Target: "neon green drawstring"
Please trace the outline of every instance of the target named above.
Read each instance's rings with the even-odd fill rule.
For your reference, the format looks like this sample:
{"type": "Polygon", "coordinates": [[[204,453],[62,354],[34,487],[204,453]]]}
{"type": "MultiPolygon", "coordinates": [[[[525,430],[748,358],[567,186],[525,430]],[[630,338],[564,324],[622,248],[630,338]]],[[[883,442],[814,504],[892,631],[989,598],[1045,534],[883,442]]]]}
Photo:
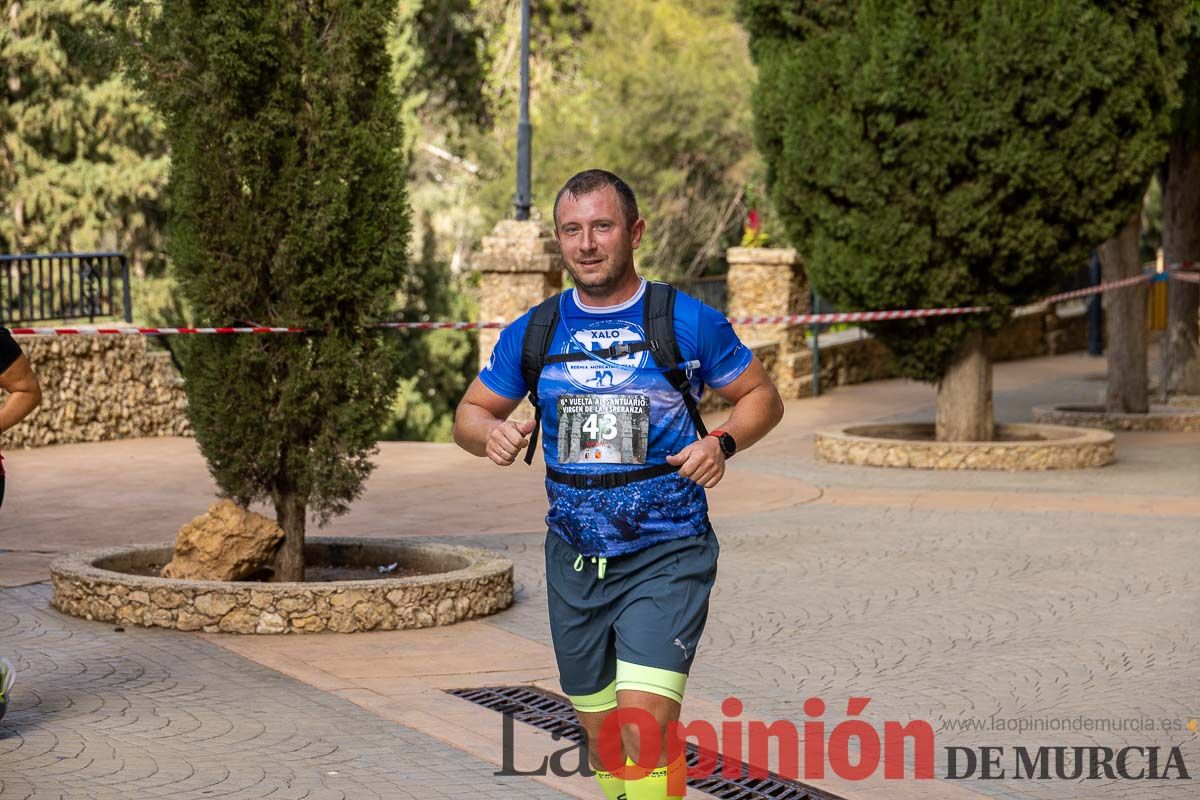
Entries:
{"type": "MultiPolygon", "coordinates": [[[[601,580],[605,578],[607,558],[603,557],[597,557],[593,556],[590,563],[598,564],[597,577],[601,580]]],[[[574,563],[574,571],[581,572],[584,566],[585,558],[581,553],[574,563]]]]}

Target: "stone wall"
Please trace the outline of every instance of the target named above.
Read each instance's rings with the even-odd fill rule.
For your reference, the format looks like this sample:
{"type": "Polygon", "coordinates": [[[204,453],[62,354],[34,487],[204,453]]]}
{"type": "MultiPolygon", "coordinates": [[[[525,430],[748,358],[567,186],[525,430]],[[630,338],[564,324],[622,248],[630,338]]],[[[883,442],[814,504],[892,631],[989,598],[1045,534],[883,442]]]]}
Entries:
{"type": "Polygon", "coordinates": [[[1,443],[4,448],[26,447],[140,437],[190,435],[183,381],[173,366],[168,353],[149,350],[146,338],[139,336],[84,336],[76,337],[16,337],[37,375],[44,395],[41,405],[26,420],[4,433],[1,443]]]}

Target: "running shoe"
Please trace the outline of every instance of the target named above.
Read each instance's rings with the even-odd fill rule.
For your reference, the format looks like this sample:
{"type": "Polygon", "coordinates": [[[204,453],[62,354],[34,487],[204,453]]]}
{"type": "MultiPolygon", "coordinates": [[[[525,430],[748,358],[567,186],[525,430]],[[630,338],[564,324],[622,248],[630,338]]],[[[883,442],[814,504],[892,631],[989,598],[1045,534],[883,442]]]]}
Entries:
{"type": "Polygon", "coordinates": [[[16,671],[11,662],[6,658],[0,656],[0,719],[3,719],[6,711],[11,689],[15,680],[16,671]]]}

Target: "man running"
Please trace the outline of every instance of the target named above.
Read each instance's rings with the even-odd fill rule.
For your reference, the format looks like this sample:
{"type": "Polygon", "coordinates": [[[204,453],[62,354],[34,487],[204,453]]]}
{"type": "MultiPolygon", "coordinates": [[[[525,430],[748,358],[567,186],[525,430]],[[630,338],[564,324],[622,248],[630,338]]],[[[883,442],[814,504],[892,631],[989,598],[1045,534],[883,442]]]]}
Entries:
{"type": "MultiPolygon", "coordinates": [[[[35,375],[20,347],[6,328],[0,328],[0,388],[9,394],[0,411],[0,432],[6,431],[30,414],[39,404],[42,396],[39,384],[35,375]]],[[[0,720],[5,716],[16,670],[8,659],[0,657],[0,720]]],[[[4,504],[5,476],[2,456],[0,456],[0,505],[4,504]]]]}
{"type": "MultiPolygon", "coordinates": [[[[663,284],[649,284],[636,273],[633,256],[645,229],[631,187],[611,172],[590,169],[571,178],[557,194],[554,211],[555,234],[576,287],[534,308],[503,330],[488,363],[468,389],[456,412],[454,440],[469,452],[508,467],[540,432],[547,469],[548,531],[545,546],[550,624],[561,684],[591,742],[589,759],[607,799],[665,800],[669,773],[687,769],[682,757],[668,765],[666,733],[678,716],[686,682],[705,623],[720,549],[708,518],[705,491],[723,478],[726,459],[760,439],[782,419],[783,404],[763,366],[740,341],[723,314],[663,284]],[[660,768],[628,782],[602,768],[598,745],[605,718],[617,708],[647,711],[659,725],[660,768]],[[696,406],[705,383],[734,406],[721,428],[706,432],[696,406]],[[541,424],[507,420],[528,392],[535,401],[541,424]]],[[[628,760],[641,753],[638,726],[624,723],[620,740],[628,760]]]]}

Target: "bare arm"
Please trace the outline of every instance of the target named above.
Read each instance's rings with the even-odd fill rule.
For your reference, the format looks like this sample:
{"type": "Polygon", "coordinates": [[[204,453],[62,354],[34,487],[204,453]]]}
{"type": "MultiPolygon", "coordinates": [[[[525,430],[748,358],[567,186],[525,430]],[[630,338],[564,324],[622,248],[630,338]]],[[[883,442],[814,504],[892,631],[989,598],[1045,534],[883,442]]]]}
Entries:
{"type": "Polygon", "coordinates": [[[534,426],[534,421],[518,422],[507,421],[507,417],[519,406],[521,400],[503,397],[490,389],[477,377],[467,389],[456,410],[453,434],[455,442],[466,451],[474,455],[489,458],[498,465],[507,466],[513,463],[520,451],[529,444],[528,437],[534,426]]]}
{"type": "Polygon", "coordinates": [[[0,431],[6,431],[30,414],[41,403],[42,393],[38,381],[26,357],[21,354],[0,376],[0,388],[8,392],[9,396],[0,410],[0,431]]]}
{"type": "MultiPolygon", "coordinates": [[[[714,391],[725,400],[733,404],[733,409],[727,421],[718,427],[734,438],[739,453],[762,438],[781,421],[784,411],[782,399],[759,359],[754,356],[749,366],[731,383],[714,391]]],[[[667,463],[680,465],[680,474],[707,488],[715,487],[723,477],[726,460],[716,437],[708,436],[688,445],[677,454],[668,456],[667,463]]]]}
{"type": "Polygon", "coordinates": [[[745,371],[731,383],[714,391],[725,400],[733,405],[733,409],[727,421],[718,427],[731,435],[737,444],[737,451],[741,452],[761,439],[783,419],[784,407],[782,399],[760,360],[755,356],[745,371]]]}

